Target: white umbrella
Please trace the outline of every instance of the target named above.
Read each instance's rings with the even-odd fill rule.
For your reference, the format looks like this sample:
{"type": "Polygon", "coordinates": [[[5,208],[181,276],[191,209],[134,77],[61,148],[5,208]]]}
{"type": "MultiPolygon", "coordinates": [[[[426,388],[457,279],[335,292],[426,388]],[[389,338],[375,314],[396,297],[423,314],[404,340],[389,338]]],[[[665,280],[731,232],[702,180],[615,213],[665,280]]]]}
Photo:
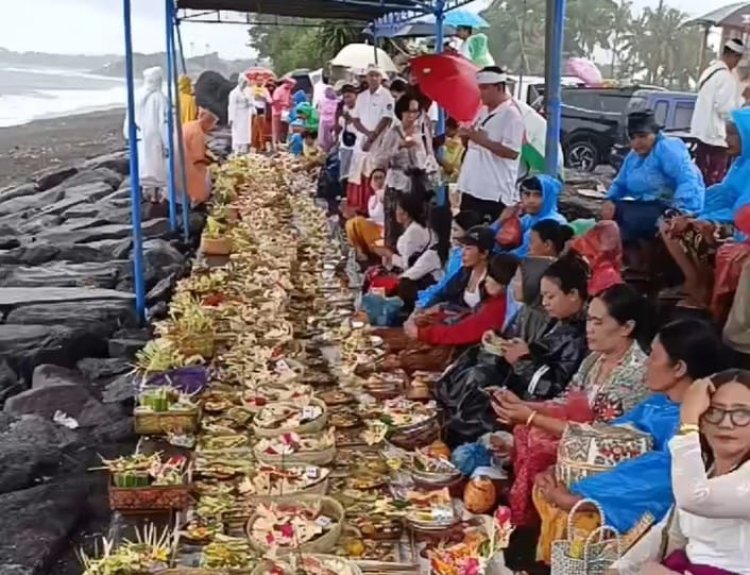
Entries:
{"type": "Polygon", "coordinates": [[[342,49],[331,62],[330,65],[364,70],[371,65],[376,65],[381,68],[384,72],[397,73],[398,70],[389,55],[384,51],[371,45],[363,44],[349,44],[342,49]]]}

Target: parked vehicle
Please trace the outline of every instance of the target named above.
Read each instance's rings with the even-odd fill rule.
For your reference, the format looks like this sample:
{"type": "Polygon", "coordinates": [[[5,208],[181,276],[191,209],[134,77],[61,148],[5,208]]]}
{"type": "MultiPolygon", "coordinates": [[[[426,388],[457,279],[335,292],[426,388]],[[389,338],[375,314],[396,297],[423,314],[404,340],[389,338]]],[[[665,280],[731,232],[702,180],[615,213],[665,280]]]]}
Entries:
{"type": "Polygon", "coordinates": [[[627,128],[627,114],[648,109],[653,110],[657,123],[662,127],[665,134],[683,139],[693,153],[696,143],[690,135],[691,121],[697,97],[697,93],[653,90],[639,90],[633,94],[626,111],[621,120],[618,136],[611,150],[609,163],[618,171],[630,149],[627,128]]]}
{"type": "MultiPolygon", "coordinates": [[[[544,94],[545,78],[541,76],[526,75],[522,76],[512,75],[508,75],[508,80],[507,85],[509,90],[513,95],[516,100],[520,100],[533,107],[534,103],[538,101],[544,94]]],[[[570,87],[583,87],[584,85],[580,79],[574,76],[561,76],[561,85],[563,88],[570,87]]]]}

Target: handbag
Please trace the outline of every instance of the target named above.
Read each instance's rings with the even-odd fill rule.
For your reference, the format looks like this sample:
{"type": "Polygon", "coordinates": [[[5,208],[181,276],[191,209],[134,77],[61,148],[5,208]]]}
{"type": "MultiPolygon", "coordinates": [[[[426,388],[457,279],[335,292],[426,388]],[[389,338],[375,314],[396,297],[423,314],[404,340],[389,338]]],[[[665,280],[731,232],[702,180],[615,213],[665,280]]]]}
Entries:
{"type": "Polygon", "coordinates": [[[603,575],[622,555],[622,549],[620,535],[614,527],[604,524],[605,516],[604,512],[598,503],[589,499],[582,499],[570,510],[567,519],[566,539],[553,541],[551,551],[551,566],[550,575],[603,575]],[[593,531],[583,540],[576,537],[573,521],[580,508],[585,504],[593,505],[600,516],[602,525],[593,531]],[[610,539],[604,539],[607,532],[615,536],[610,539]]]}
{"type": "Polygon", "coordinates": [[[653,439],[650,435],[631,428],[600,424],[594,425],[569,422],[558,446],[558,456],[555,471],[557,481],[569,487],[583,479],[609,470],[624,461],[638,457],[652,450],[653,446],[653,439]]]}
{"type": "Polygon", "coordinates": [[[511,250],[520,246],[523,241],[523,232],[520,218],[513,216],[504,222],[497,235],[496,236],[496,243],[506,250],[511,250]]]}

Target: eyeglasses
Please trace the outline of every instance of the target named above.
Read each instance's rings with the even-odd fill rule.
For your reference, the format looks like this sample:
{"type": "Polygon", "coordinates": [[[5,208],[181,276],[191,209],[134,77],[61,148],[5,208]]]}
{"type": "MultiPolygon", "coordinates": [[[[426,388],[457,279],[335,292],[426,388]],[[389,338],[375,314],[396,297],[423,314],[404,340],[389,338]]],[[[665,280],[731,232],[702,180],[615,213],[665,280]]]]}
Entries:
{"type": "Polygon", "coordinates": [[[705,422],[715,425],[721,424],[725,419],[728,416],[732,426],[744,428],[750,425],[750,409],[741,408],[739,409],[727,410],[716,407],[710,407],[702,416],[705,422]]]}

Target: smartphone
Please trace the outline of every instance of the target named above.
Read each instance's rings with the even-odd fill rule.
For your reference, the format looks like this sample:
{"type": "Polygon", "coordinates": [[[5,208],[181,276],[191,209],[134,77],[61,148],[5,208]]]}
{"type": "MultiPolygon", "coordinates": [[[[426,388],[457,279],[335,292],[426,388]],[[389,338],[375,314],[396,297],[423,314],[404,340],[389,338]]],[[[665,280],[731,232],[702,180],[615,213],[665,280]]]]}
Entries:
{"type": "Polygon", "coordinates": [[[492,400],[494,399],[495,395],[494,395],[496,392],[503,391],[504,388],[497,386],[487,386],[489,387],[482,388],[481,387],[480,392],[487,396],[492,400]]]}

